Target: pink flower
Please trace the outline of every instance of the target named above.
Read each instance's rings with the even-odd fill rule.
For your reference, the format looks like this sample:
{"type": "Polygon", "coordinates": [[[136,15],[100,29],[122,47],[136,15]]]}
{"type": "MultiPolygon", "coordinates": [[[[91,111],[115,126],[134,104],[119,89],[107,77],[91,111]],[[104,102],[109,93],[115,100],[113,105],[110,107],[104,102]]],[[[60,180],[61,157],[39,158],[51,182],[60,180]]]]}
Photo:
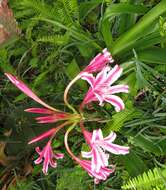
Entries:
{"type": "Polygon", "coordinates": [[[91,149],[90,152],[82,152],[82,156],[86,158],[92,158],[91,163],[92,171],[94,171],[98,172],[103,168],[109,165],[108,164],[109,155],[104,152],[106,151],[115,154],[119,155],[120,154],[124,155],[129,153],[129,147],[117,145],[112,143],[115,139],[116,138],[116,134],[113,132],[110,133],[107,137],[103,138],[102,132],[101,129],[97,129],[99,130],[94,130],[92,134],[87,131],[83,130],[84,136],[91,149]]]}
{"type": "Polygon", "coordinates": [[[46,116],[38,117],[36,119],[38,123],[51,123],[56,122],[62,120],[67,120],[72,117],[72,114],[69,114],[58,110],[50,106],[41,100],[28,86],[21,81],[19,80],[14,76],[8,73],[5,73],[5,74],[14,85],[21,90],[21,91],[34,100],[45,107],[46,108],[31,108],[24,110],[27,112],[42,114],[46,114],[46,116]]]}
{"type": "Polygon", "coordinates": [[[71,116],[72,118],[72,114],[64,113],[66,112],[62,112],[58,111],[60,112],[50,110],[45,108],[30,108],[23,111],[34,113],[43,114],[47,114],[47,116],[45,116],[34,118],[36,119],[38,123],[52,123],[62,120],[68,120],[71,116]]]}
{"type": "Polygon", "coordinates": [[[57,161],[56,163],[55,159],[61,159],[65,156],[63,154],[59,153],[54,154],[52,150],[51,143],[51,141],[48,141],[48,142],[44,148],[43,147],[43,151],[42,149],[41,151],[39,147],[36,147],[36,151],[39,155],[39,158],[33,162],[35,162],[35,164],[40,164],[43,160],[43,168],[42,170],[44,174],[47,174],[48,170],[48,166],[50,165],[51,167],[56,168],[57,166],[57,161]]]}
{"type": "Polygon", "coordinates": [[[54,134],[55,134],[55,133],[57,130],[57,128],[53,128],[45,132],[34,138],[30,141],[29,140],[28,144],[31,144],[39,141],[51,136],[54,134]]]}
{"type": "Polygon", "coordinates": [[[111,68],[107,66],[103,68],[101,72],[96,75],[98,76],[94,77],[92,74],[86,73],[84,73],[81,78],[87,81],[90,85],[91,86],[88,91],[83,101],[83,105],[87,104],[93,101],[99,101],[99,105],[103,105],[103,103],[104,101],[109,103],[113,105],[114,106],[116,111],[119,112],[119,111],[124,109],[124,104],[121,98],[113,94],[119,93],[121,92],[128,93],[129,89],[128,85],[119,85],[111,86],[120,76],[122,72],[122,68],[117,65],[115,65],[115,66],[112,70],[111,68]]]}
{"type": "Polygon", "coordinates": [[[111,169],[106,167],[102,167],[98,170],[100,171],[93,171],[91,167],[91,162],[88,160],[84,160],[76,159],[76,160],[84,170],[86,170],[91,177],[94,177],[94,183],[96,184],[100,183],[101,180],[106,180],[109,176],[110,174],[114,172],[114,166],[109,166],[113,168],[111,169]]]}
{"type": "Polygon", "coordinates": [[[114,61],[110,53],[111,52],[108,52],[106,48],[105,48],[102,53],[100,53],[94,58],[93,59],[90,63],[81,73],[82,75],[85,72],[91,73],[100,71],[105,67],[107,63],[112,63],[114,61]]]}
{"type": "Polygon", "coordinates": [[[31,98],[35,101],[47,108],[54,111],[58,111],[56,109],[50,106],[41,100],[29,87],[20,80],[19,81],[16,77],[9,73],[5,73],[5,74],[12,83],[25,94],[31,98]]]}

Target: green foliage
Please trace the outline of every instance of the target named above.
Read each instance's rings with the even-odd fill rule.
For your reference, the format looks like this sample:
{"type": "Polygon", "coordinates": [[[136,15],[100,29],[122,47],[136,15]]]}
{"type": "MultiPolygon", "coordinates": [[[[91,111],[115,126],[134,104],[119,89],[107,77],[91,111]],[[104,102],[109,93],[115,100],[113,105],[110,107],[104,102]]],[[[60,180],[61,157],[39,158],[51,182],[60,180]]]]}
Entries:
{"type": "Polygon", "coordinates": [[[12,186],[8,189],[11,190],[25,190],[32,189],[33,184],[30,182],[28,184],[27,180],[26,182],[24,181],[20,182],[22,181],[19,182],[19,180],[16,185],[17,186],[12,186]]]}
{"type": "Polygon", "coordinates": [[[125,122],[131,120],[136,117],[138,117],[142,114],[139,111],[133,108],[129,108],[131,109],[125,109],[125,110],[120,112],[113,115],[111,121],[108,122],[105,128],[107,129],[105,130],[118,131],[123,127],[123,126],[125,122]]]}
{"type": "MultiPolygon", "coordinates": [[[[8,176],[9,181],[5,181],[2,175],[2,184],[9,184],[15,176],[23,176],[24,179],[18,177],[17,183],[11,187],[12,190],[17,189],[60,189],[58,190],[77,189],[83,190],[92,189],[102,190],[113,189],[120,189],[124,181],[131,179],[122,189],[164,189],[165,177],[165,170],[157,169],[151,170],[147,172],[148,169],[163,165],[165,160],[166,151],[165,147],[166,143],[165,138],[166,132],[165,128],[166,104],[165,86],[166,60],[166,38],[165,34],[166,6],[166,0],[156,1],[152,0],[148,1],[140,0],[122,0],[118,1],[102,0],[79,1],[75,0],[58,0],[54,1],[48,0],[10,0],[10,5],[18,22],[19,27],[22,31],[17,41],[12,41],[4,47],[0,47],[0,67],[2,72],[10,72],[17,75],[22,79],[44,100],[50,104],[65,110],[62,98],[64,89],[68,82],[74,78],[90,61],[97,53],[107,46],[114,58],[116,63],[121,65],[124,71],[120,80],[122,84],[128,84],[130,88],[129,94],[122,95],[125,105],[125,109],[121,112],[117,113],[113,111],[112,106],[107,106],[96,108],[95,103],[93,110],[86,110],[85,114],[91,119],[96,117],[102,120],[98,122],[87,122],[86,127],[91,131],[97,128],[104,128],[104,133],[107,134],[111,131],[116,131],[117,133],[119,144],[127,144],[130,148],[130,154],[122,156],[110,155],[111,163],[116,164],[116,169],[115,173],[111,175],[109,179],[101,184],[93,187],[93,181],[80,167],[73,167],[73,163],[67,155],[57,167],[64,166],[51,171],[48,176],[44,177],[41,173],[41,166],[33,166],[34,170],[30,178],[24,175],[23,169],[27,162],[32,164],[32,160],[35,155],[32,146],[27,145],[27,141],[51,126],[37,124],[32,122],[33,114],[22,113],[25,108],[37,106],[34,102],[31,104],[29,99],[10,84],[1,72],[0,84],[1,112],[0,117],[1,129],[0,140],[6,142],[5,153],[8,156],[13,156],[18,158],[7,167],[0,167],[2,173],[8,176]],[[6,137],[3,132],[12,129],[10,136],[6,137]],[[136,175],[141,175],[133,179],[136,175]],[[16,175],[12,171],[16,171],[16,175]]],[[[87,88],[87,84],[80,80],[76,84],[70,92],[72,95],[71,102],[76,108],[85,95],[87,88]]],[[[70,143],[73,144],[73,151],[76,155],[80,154],[83,137],[78,135],[81,129],[77,126],[77,130],[71,138],[70,143]]],[[[63,141],[64,134],[62,132],[58,137],[54,146],[58,146],[63,151],[63,143],[57,144],[63,141]]],[[[87,151],[87,145],[84,144],[83,149],[87,151]]]]}
{"type": "Polygon", "coordinates": [[[84,190],[88,188],[88,184],[85,182],[86,178],[86,174],[82,169],[78,167],[74,167],[73,169],[67,169],[60,173],[60,177],[59,175],[57,182],[57,186],[56,189],[59,190],[63,190],[61,189],[67,190],[76,189],[80,190],[84,190]]]}
{"type": "Polygon", "coordinates": [[[51,36],[44,36],[36,40],[39,42],[47,43],[51,43],[57,45],[64,45],[68,43],[68,39],[69,39],[67,35],[55,35],[51,36]]]}
{"type": "Polygon", "coordinates": [[[124,156],[120,156],[119,159],[123,164],[125,168],[128,172],[130,176],[134,176],[133,177],[138,175],[142,173],[147,170],[146,162],[145,164],[141,157],[132,150],[130,150],[130,153],[128,155],[124,156]]]}
{"type": "Polygon", "coordinates": [[[126,190],[127,189],[144,190],[152,190],[157,189],[164,190],[166,187],[165,183],[166,175],[166,169],[155,168],[152,170],[150,170],[134,178],[129,180],[126,184],[122,186],[122,189],[126,190]]]}

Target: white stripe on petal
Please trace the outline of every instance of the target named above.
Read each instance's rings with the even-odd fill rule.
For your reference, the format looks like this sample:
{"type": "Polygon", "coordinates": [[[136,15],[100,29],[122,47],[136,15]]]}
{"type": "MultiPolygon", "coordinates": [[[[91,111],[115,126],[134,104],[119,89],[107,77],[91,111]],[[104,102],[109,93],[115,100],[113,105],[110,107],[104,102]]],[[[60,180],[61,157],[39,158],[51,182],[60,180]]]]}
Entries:
{"type": "Polygon", "coordinates": [[[85,80],[89,83],[92,88],[93,88],[94,81],[95,79],[92,74],[86,73],[88,72],[83,72],[81,75],[81,79],[85,80]]]}
{"type": "Polygon", "coordinates": [[[122,99],[119,97],[115,95],[110,95],[105,97],[104,96],[104,100],[109,103],[113,105],[114,107],[115,105],[115,108],[116,112],[120,112],[119,111],[124,109],[125,107],[125,106],[122,99]]]}
{"type": "Polygon", "coordinates": [[[105,141],[109,143],[113,142],[116,138],[116,133],[112,132],[108,135],[108,136],[104,138],[104,142],[105,141]]]}
{"type": "Polygon", "coordinates": [[[102,106],[103,104],[103,102],[104,100],[102,96],[95,92],[94,93],[96,97],[99,101],[99,105],[102,106]]]}
{"type": "Polygon", "coordinates": [[[110,143],[103,143],[105,144],[101,145],[104,149],[111,153],[119,155],[120,154],[124,155],[129,153],[129,147],[122,146],[110,143]]]}
{"type": "Polygon", "coordinates": [[[88,152],[82,151],[81,152],[82,157],[87,158],[91,158],[92,156],[92,151],[88,152]]]}
{"type": "Polygon", "coordinates": [[[109,73],[108,72],[107,78],[105,82],[109,84],[110,85],[114,83],[120,76],[123,70],[120,66],[116,65],[115,66],[109,73]]]}
{"type": "Polygon", "coordinates": [[[103,140],[103,136],[102,131],[101,129],[97,129],[96,132],[96,136],[95,141],[100,140],[98,141],[103,140]]]}
{"type": "Polygon", "coordinates": [[[108,93],[112,94],[124,92],[124,93],[128,93],[129,92],[129,88],[128,85],[114,85],[116,86],[111,86],[108,91],[108,93]]]}
{"type": "Polygon", "coordinates": [[[95,86],[99,87],[101,83],[102,84],[107,78],[107,74],[109,70],[110,71],[111,68],[109,66],[105,66],[102,70],[102,71],[98,73],[96,77],[94,86],[95,86]]]}

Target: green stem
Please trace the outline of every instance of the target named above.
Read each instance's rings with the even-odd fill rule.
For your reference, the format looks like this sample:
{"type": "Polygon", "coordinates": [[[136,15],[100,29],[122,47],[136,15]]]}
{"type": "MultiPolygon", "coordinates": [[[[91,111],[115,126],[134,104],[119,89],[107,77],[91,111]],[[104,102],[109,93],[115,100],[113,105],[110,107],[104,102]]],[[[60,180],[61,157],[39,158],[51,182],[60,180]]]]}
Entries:
{"type": "Polygon", "coordinates": [[[68,101],[68,96],[67,98],[69,90],[76,81],[80,79],[80,75],[77,75],[68,85],[65,90],[64,95],[64,101],[65,103],[68,107],[70,109],[75,113],[77,113],[77,112],[74,107],[71,106],[68,101]]]}
{"type": "Polygon", "coordinates": [[[64,141],[65,146],[67,151],[72,158],[76,160],[78,159],[72,152],[69,147],[68,144],[68,136],[71,131],[72,131],[76,124],[77,123],[73,123],[73,125],[71,125],[68,129],[65,134],[64,141]]]}
{"type": "Polygon", "coordinates": [[[111,51],[113,55],[119,54],[120,53],[128,47],[129,47],[132,42],[132,41],[136,41],[138,39],[143,35],[145,30],[161,15],[165,12],[166,12],[166,0],[162,0],[162,1],[141,18],[138,22],[139,23],[136,23],[134,27],[133,27],[129,30],[123,35],[121,36],[115,41],[114,46],[113,46],[111,51]]]}

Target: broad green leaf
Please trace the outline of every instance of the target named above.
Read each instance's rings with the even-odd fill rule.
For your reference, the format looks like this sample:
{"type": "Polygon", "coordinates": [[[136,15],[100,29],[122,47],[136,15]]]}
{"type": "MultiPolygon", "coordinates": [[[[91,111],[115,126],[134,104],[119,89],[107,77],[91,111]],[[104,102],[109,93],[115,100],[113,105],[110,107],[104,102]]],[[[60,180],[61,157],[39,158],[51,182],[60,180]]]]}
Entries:
{"type": "MultiPolygon", "coordinates": [[[[148,48],[150,48],[154,45],[159,44],[165,42],[166,42],[166,36],[161,36],[159,33],[159,31],[154,31],[154,32],[147,34],[143,37],[135,41],[136,40],[134,40],[129,43],[128,42],[128,47],[125,48],[125,50],[126,52],[130,50],[130,49],[134,47],[134,49],[138,51],[139,49],[139,51],[143,50],[142,51],[148,48]]],[[[123,51],[119,53],[121,54],[122,55],[123,55],[123,51]]]]}
{"type": "Polygon", "coordinates": [[[142,5],[135,5],[124,3],[119,3],[117,4],[113,4],[111,5],[107,8],[105,13],[104,16],[103,20],[107,19],[111,19],[115,16],[117,16],[121,14],[127,13],[128,14],[145,14],[148,10],[148,8],[146,6],[142,5]]]}
{"type": "Polygon", "coordinates": [[[157,143],[157,141],[155,140],[149,139],[142,135],[138,135],[138,136],[133,137],[133,143],[134,145],[139,147],[145,151],[145,152],[149,152],[154,154],[158,156],[161,155],[166,155],[166,151],[165,147],[166,139],[162,140],[162,141],[157,143]]]}
{"type": "Polygon", "coordinates": [[[112,42],[113,42],[112,38],[111,29],[110,20],[117,16],[121,14],[136,14],[134,13],[140,14],[144,14],[148,10],[145,6],[137,5],[133,5],[124,3],[120,3],[118,4],[113,4],[109,6],[106,10],[103,18],[101,22],[101,29],[106,45],[107,43],[108,48],[112,47],[112,42]]]}
{"type": "MultiPolygon", "coordinates": [[[[123,50],[124,52],[129,45],[135,41],[144,35],[144,31],[151,27],[151,26],[157,18],[161,15],[166,12],[166,0],[163,0],[159,3],[146,14],[130,29],[125,33],[118,38],[115,42],[113,47],[112,48],[112,53],[113,55],[121,53],[123,50]]],[[[134,48],[134,43],[133,46],[134,48]]]]}
{"type": "Polygon", "coordinates": [[[119,160],[124,164],[124,166],[130,175],[131,176],[135,176],[139,175],[139,174],[144,172],[147,168],[141,157],[134,153],[134,151],[130,150],[130,153],[126,155],[122,156],[119,156],[119,160]]]}
{"type": "Polygon", "coordinates": [[[152,47],[153,48],[146,49],[142,51],[139,52],[138,50],[138,59],[145,62],[149,63],[153,63],[166,64],[166,48],[152,47]]]}
{"type": "Polygon", "coordinates": [[[95,9],[99,4],[103,2],[102,0],[90,0],[92,1],[85,2],[81,2],[79,8],[80,12],[79,10],[80,18],[82,21],[83,21],[89,13],[95,9]]]}

